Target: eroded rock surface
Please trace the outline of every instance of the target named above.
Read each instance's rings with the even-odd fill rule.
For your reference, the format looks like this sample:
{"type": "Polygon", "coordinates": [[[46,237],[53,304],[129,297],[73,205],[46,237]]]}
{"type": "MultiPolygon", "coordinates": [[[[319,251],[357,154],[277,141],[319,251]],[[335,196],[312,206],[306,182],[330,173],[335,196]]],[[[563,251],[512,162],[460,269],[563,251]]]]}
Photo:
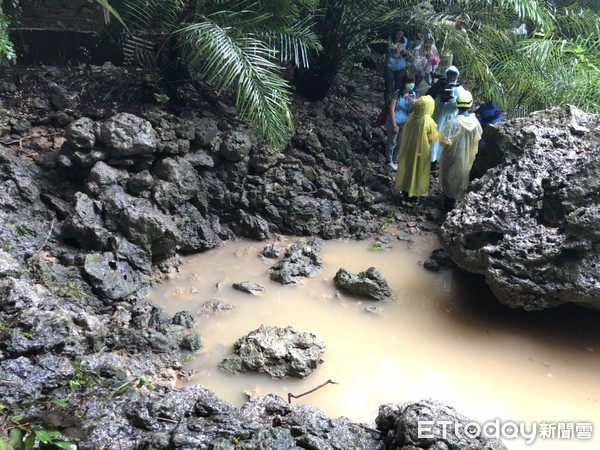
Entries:
{"type": "Polygon", "coordinates": [[[499,301],[509,306],[535,310],[571,303],[596,309],[600,308],[600,117],[587,114],[571,106],[565,106],[535,113],[526,118],[513,120],[496,126],[485,139],[489,146],[481,150],[495,156],[489,158],[502,162],[488,171],[480,179],[471,184],[467,194],[448,217],[442,228],[441,241],[444,248],[461,268],[474,273],[482,274],[499,301]]]}
{"type": "Polygon", "coordinates": [[[325,349],[325,343],[318,335],[302,331],[290,326],[284,328],[265,325],[261,325],[258,329],[239,339],[234,345],[234,354],[224,359],[220,364],[220,368],[233,373],[251,371],[267,373],[276,378],[283,378],[287,376],[303,378],[311,374],[321,361],[321,355],[325,349]]]}
{"type": "Polygon", "coordinates": [[[468,431],[475,437],[469,437],[465,432],[465,426],[471,421],[453,408],[433,400],[425,400],[413,403],[380,405],[376,421],[377,427],[385,437],[385,448],[401,450],[436,449],[453,450],[506,450],[506,448],[498,438],[487,438],[483,432],[468,431]],[[442,426],[442,422],[446,422],[446,426],[442,426]]]}
{"type": "Polygon", "coordinates": [[[392,293],[386,280],[375,267],[371,267],[365,271],[357,274],[353,274],[343,268],[339,269],[334,278],[334,283],[338,288],[348,292],[356,296],[368,298],[381,301],[391,297],[392,293]]]}
{"type": "Polygon", "coordinates": [[[299,282],[303,278],[309,278],[314,277],[319,270],[323,267],[323,263],[319,256],[322,243],[321,239],[312,239],[307,242],[301,241],[290,245],[286,251],[283,258],[271,267],[269,271],[271,279],[282,284],[294,284],[299,282]]]}

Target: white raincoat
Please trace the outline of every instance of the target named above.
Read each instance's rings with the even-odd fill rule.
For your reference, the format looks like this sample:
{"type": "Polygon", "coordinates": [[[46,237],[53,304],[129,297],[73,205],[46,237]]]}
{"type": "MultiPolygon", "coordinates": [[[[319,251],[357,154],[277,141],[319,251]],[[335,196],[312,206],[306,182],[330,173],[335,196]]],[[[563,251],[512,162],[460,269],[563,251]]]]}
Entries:
{"type": "MultiPolygon", "coordinates": [[[[438,131],[440,131],[446,123],[457,114],[458,110],[456,103],[459,94],[466,89],[460,85],[452,87],[454,95],[448,102],[442,102],[440,94],[435,96],[435,108],[432,117],[438,125],[438,131]]],[[[434,142],[431,147],[431,162],[439,161],[438,160],[442,151],[441,142],[434,142]]],[[[445,72],[445,76],[450,71],[457,73],[457,77],[456,81],[458,81],[460,74],[459,70],[454,66],[449,66],[445,72]]]]}
{"type": "Polygon", "coordinates": [[[471,114],[467,116],[458,115],[453,118],[444,125],[439,134],[439,141],[444,149],[441,155],[440,162],[440,182],[445,196],[452,199],[460,198],[465,190],[469,182],[469,174],[478,150],[478,144],[482,134],[482,128],[475,115],[471,114]]]}

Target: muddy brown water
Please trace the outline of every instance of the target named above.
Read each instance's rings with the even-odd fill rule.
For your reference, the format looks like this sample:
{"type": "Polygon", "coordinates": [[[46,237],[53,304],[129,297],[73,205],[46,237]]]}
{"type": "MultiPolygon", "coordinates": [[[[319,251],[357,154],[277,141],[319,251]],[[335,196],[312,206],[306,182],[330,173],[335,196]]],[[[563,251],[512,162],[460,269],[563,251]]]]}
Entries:
{"type": "MultiPolygon", "coordinates": [[[[500,426],[511,423],[522,424],[529,433],[537,425],[536,441],[529,446],[521,435],[503,440],[509,449],[600,449],[600,404],[600,312],[571,307],[539,312],[527,312],[506,308],[496,302],[482,280],[453,271],[428,272],[420,265],[438,245],[435,237],[414,237],[412,246],[397,239],[382,249],[374,249],[371,241],[325,241],[321,253],[325,266],[316,276],[297,285],[282,285],[269,280],[268,269],[276,261],[259,257],[267,242],[239,241],[227,243],[220,248],[186,258],[183,267],[175,277],[153,288],[149,298],[172,314],[185,309],[197,315],[196,329],[201,333],[203,346],[185,366],[195,374],[189,383],[199,383],[211,389],[222,399],[238,406],[243,405],[248,391],[260,394],[273,393],[287,399],[288,393],[301,394],[330,379],[338,384],[330,384],[313,393],[292,401],[316,406],[332,417],[345,416],[357,422],[373,423],[380,403],[404,403],[431,397],[448,404],[483,426],[498,420],[500,426]],[[289,325],[320,335],[327,344],[323,363],[306,379],[273,379],[263,374],[227,374],[218,368],[218,363],[230,353],[234,342],[262,324],[285,327],[289,325]],[[358,299],[337,291],[332,280],[340,266],[356,273],[376,266],[389,282],[394,298],[386,303],[358,299]],[[212,299],[219,299],[235,305],[235,309],[212,315],[202,314],[202,303],[212,299]],[[233,290],[231,283],[244,281],[256,282],[267,288],[264,295],[254,296],[233,290]],[[366,312],[368,306],[378,306],[379,312],[366,312]],[[593,428],[588,440],[590,423],[593,428]]],[[[295,239],[287,238],[277,243],[284,249],[295,239]]]]}

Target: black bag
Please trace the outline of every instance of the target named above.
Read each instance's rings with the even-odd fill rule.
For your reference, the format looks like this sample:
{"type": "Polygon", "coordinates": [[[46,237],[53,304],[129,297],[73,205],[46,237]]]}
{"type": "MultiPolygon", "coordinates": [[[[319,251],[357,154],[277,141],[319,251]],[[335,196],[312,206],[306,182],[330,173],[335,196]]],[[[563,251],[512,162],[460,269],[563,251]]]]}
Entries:
{"type": "Polygon", "coordinates": [[[447,103],[453,96],[453,88],[459,86],[459,84],[453,84],[449,82],[447,78],[441,77],[430,89],[426,94],[435,98],[439,94],[442,102],[447,103]]]}

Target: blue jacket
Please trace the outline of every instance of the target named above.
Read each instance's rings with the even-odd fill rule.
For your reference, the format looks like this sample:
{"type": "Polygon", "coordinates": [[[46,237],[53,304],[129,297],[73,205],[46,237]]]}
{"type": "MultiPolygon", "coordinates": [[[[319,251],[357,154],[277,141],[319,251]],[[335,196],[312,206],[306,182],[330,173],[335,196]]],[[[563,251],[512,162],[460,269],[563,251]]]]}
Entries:
{"type": "MultiPolygon", "coordinates": [[[[392,52],[388,52],[386,60],[386,69],[393,71],[398,71],[404,69],[406,66],[406,60],[403,55],[397,56],[393,55],[392,52]]],[[[408,41],[405,35],[401,39],[401,45],[403,49],[406,49],[408,41]]],[[[393,41],[390,39],[390,44],[393,41]]]]}

